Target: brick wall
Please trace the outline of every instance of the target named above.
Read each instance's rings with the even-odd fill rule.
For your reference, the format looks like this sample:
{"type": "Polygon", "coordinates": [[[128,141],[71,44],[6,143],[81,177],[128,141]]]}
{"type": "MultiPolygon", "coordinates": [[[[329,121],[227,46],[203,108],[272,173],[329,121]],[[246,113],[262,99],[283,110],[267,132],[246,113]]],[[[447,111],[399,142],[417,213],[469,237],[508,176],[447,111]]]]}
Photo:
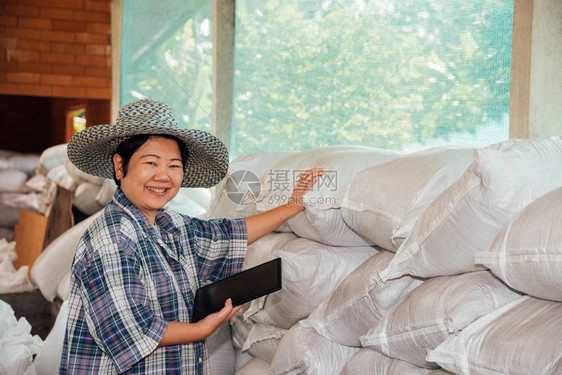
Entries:
{"type": "Polygon", "coordinates": [[[111,99],[111,89],[110,0],[0,0],[0,94],[40,96],[72,98],[111,99]]]}

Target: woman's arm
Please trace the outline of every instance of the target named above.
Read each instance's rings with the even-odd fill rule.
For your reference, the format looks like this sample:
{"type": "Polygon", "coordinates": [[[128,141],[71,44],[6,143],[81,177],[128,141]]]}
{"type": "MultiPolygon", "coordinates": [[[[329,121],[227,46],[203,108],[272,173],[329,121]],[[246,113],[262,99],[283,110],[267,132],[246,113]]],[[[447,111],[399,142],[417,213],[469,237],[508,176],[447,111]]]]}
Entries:
{"type": "Polygon", "coordinates": [[[162,347],[172,345],[178,345],[201,340],[206,338],[214,332],[223,324],[230,320],[242,306],[233,307],[230,298],[225,302],[225,307],[217,313],[211,314],[196,323],[172,322],[168,322],[168,326],[161,341],[157,347],[162,347]]]}
{"type": "Polygon", "coordinates": [[[287,203],[262,213],[247,217],[245,219],[247,227],[247,239],[248,245],[260,238],[276,229],[286,220],[300,212],[304,209],[303,197],[317,181],[319,177],[324,174],[322,168],[313,168],[303,173],[295,186],[291,197],[287,203]]]}

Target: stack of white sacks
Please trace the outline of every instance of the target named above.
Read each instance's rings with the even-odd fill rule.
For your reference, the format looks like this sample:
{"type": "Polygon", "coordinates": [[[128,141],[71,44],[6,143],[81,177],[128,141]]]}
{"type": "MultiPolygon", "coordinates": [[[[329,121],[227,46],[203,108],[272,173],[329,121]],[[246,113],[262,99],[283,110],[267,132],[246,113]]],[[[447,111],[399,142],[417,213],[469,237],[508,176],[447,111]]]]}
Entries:
{"type": "MultiPolygon", "coordinates": [[[[472,374],[562,374],[562,178],[562,138],[554,137],[529,140],[512,140],[477,149],[462,147],[443,147],[407,154],[362,147],[333,146],[291,154],[262,153],[245,156],[232,163],[234,171],[247,170],[260,177],[258,199],[240,204],[241,181],[229,181],[222,186],[208,216],[237,217],[259,212],[286,201],[297,172],[315,166],[326,169],[326,177],[305,198],[307,210],[291,219],[277,231],[250,245],[244,269],[280,256],[283,261],[283,289],[247,304],[231,321],[232,340],[236,354],[235,374],[472,374]]],[[[256,185],[249,187],[248,193],[256,195],[256,185]]]]}

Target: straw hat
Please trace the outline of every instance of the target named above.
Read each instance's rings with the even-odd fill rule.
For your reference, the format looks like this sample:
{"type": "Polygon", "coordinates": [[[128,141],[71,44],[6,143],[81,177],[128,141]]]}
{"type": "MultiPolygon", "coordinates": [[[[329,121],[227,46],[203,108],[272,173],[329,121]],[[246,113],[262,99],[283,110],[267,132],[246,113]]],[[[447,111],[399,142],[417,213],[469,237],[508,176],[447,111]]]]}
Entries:
{"type": "Polygon", "coordinates": [[[228,169],[228,152],[224,144],[214,136],[204,131],[179,128],[173,116],[171,109],[167,104],[149,99],[144,99],[124,105],[120,110],[115,124],[93,126],[79,132],[72,137],[68,144],[67,153],[70,160],[79,170],[92,175],[112,179],[114,170],[113,163],[113,155],[118,145],[130,136],[142,134],[163,134],[175,136],[187,146],[189,154],[181,187],[210,187],[215,185],[225,176],[228,169]]]}

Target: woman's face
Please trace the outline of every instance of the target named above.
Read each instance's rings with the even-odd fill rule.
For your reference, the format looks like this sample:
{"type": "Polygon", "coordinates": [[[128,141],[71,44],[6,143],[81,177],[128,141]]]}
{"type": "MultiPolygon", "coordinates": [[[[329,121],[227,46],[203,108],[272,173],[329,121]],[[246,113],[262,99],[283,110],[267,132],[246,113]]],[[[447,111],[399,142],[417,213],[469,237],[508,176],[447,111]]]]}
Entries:
{"type": "Polygon", "coordinates": [[[179,146],[175,140],[156,136],[151,136],[131,157],[127,170],[127,174],[123,177],[123,160],[120,155],[116,154],[113,160],[117,178],[120,180],[120,188],[128,199],[147,216],[150,222],[154,225],[156,211],[164,207],[179,191],[183,177],[183,166],[179,146]]]}

